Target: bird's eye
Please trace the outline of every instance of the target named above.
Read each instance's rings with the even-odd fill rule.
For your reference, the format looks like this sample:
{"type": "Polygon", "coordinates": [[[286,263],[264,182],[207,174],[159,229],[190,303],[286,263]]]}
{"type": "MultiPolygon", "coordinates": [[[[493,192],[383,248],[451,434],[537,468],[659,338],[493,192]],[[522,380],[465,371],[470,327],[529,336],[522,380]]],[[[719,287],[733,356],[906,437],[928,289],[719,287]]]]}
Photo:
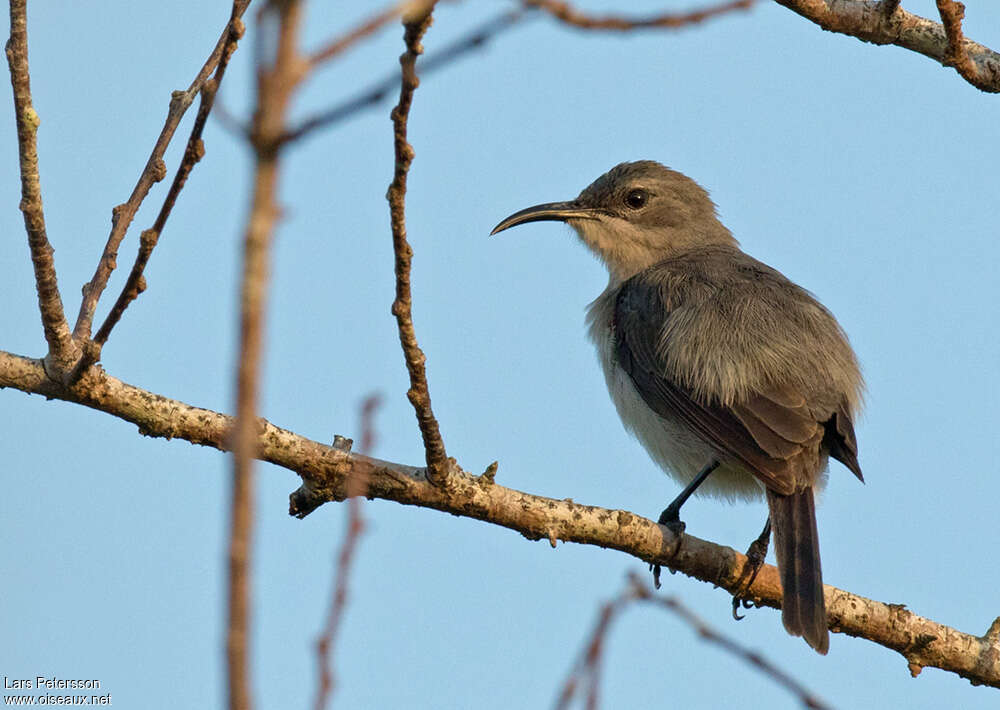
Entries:
{"type": "Polygon", "coordinates": [[[648,200],[648,194],[646,190],[638,188],[628,192],[625,198],[625,202],[627,206],[633,209],[638,209],[644,207],[648,200]]]}

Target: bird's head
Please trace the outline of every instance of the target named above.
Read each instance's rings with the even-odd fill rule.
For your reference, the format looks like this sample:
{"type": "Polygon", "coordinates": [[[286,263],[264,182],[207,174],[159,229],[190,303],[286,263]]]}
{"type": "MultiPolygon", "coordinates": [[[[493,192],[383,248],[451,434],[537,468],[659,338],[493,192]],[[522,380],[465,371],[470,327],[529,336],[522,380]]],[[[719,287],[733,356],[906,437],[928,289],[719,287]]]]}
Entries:
{"type": "Polygon", "coordinates": [[[575,200],[541,204],[518,211],[500,222],[490,234],[494,234],[517,225],[534,221],[563,221],[573,227],[581,239],[607,266],[613,280],[621,281],[677,253],[695,247],[717,244],[737,245],[730,233],[718,220],[715,207],[705,190],[689,178],[654,161],[639,161],[619,164],[593,182],[575,200]]]}

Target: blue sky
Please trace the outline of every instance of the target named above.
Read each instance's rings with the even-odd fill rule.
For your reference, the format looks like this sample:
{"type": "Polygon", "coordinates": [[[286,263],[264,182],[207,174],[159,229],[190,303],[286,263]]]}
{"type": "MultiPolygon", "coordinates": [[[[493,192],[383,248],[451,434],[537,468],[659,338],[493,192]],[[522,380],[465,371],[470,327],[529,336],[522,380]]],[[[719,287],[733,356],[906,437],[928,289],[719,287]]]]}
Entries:
{"type": "MultiPolygon", "coordinates": [[[[827,33],[771,2],[754,8],[686,31],[616,35],[573,31],[542,17],[522,24],[475,54],[427,78],[415,97],[409,135],[416,151],[408,197],[416,329],[425,352],[433,401],[450,454],[471,472],[499,459],[498,483],[534,493],[655,516],[677,491],[618,422],[583,327],[583,308],[604,288],[605,272],[564,225],[537,223],[488,239],[499,218],[532,203],[568,198],[621,160],[655,158],[705,185],[743,248],[809,289],[837,315],[857,351],[868,383],[867,408],[857,427],[866,486],[835,463],[818,514],[826,582],[979,635],[1000,612],[997,549],[1000,251],[997,240],[998,102],[922,56],[827,33]]],[[[230,461],[214,450],[138,436],[134,426],[80,407],[6,390],[0,393],[2,495],[0,499],[1,675],[98,678],[118,708],[217,706],[223,702],[224,555],[230,461]]],[[[616,594],[639,561],[597,548],[525,540],[509,530],[379,500],[364,506],[369,528],[361,543],[336,664],[339,708],[547,708],[592,626],[600,603],[616,594]]],[[[285,157],[281,193],[286,212],[276,237],[261,415],[321,442],[357,434],[358,404],[371,390],[383,393],[375,456],[416,465],[423,457],[390,307],[394,281],[385,191],[393,173],[388,101],[294,147],[285,157]]],[[[37,3],[29,13],[29,39],[46,215],[66,308],[73,316],[106,238],[112,206],[126,199],[162,124],[171,90],[187,87],[228,17],[228,3],[135,4],[112,0],[94,5],[37,3]]],[[[237,256],[248,200],[249,153],[214,121],[205,133],[207,154],[189,182],[147,270],[149,288],[128,311],[103,352],[103,366],[125,381],[201,407],[232,409],[237,256]]],[[[302,522],[287,516],[287,496],[299,483],[292,472],[259,464],[254,589],[255,688],[260,708],[306,706],[316,685],[312,644],[324,616],[347,508],[328,504],[302,522]]],[[[761,610],[735,624],[726,594],[677,575],[663,584],[717,629],[766,654],[835,707],[995,708],[997,693],[931,668],[911,680],[902,656],[835,633],[825,659],[783,633],[777,611],[761,610]]],[[[603,687],[604,707],[794,707],[792,697],[737,660],[703,644],[679,621],[651,609],[630,610],[609,638],[603,687]]],[[[0,349],[39,357],[43,343],[21,215],[10,93],[0,106],[1,272],[6,306],[0,314],[0,349]]],[[[403,43],[395,25],[309,82],[294,111],[300,118],[351,95],[363,80],[393,71],[403,43]]],[[[741,549],[759,532],[765,507],[696,499],[684,509],[690,533],[741,549]]],[[[505,6],[470,2],[443,5],[424,43],[429,53],[505,6]]],[[[311,6],[305,39],[312,46],[365,16],[368,4],[311,6]]],[[[250,106],[251,44],[245,40],[225,81],[221,100],[238,115],[250,106]]],[[[1000,47],[1000,6],[968,1],[967,36],[1000,47]]],[[[138,231],[151,223],[167,182],[149,197],[121,251],[120,264],[131,264],[138,231]]],[[[903,2],[911,12],[934,16],[933,0],[903,2]]],[[[175,168],[193,111],[166,160],[175,168]]],[[[107,299],[121,288],[125,274],[116,271],[107,299]]],[[[635,2],[636,13],[672,6],[635,2]]]]}

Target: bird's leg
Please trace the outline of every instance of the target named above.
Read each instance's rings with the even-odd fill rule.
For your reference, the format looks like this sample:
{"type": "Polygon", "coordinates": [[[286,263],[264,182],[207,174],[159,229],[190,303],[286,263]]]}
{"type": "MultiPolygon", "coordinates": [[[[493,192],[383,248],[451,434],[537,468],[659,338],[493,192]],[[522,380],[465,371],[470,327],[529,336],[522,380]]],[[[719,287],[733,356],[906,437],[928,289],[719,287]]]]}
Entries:
{"type": "Polygon", "coordinates": [[[659,517],[658,523],[666,526],[677,534],[683,533],[686,525],[679,519],[679,511],[682,506],[695,491],[719,465],[719,461],[714,460],[701,471],[662,512],[659,517]]]}
{"type": "Polygon", "coordinates": [[[771,530],[771,521],[769,516],[761,533],[750,545],[747,550],[746,555],[749,567],[749,580],[743,585],[741,593],[734,595],[732,603],[732,611],[734,619],[739,620],[745,618],[738,613],[739,607],[748,608],[755,606],[753,601],[743,596],[752,585],[764,564],[769,545],[771,530]]]}
{"type": "MultiPolygon", "coordinates": [[[[679,511],[682,506],[695,491],[720,464],[718,460],[713,460],[699,473],[661,513],[658,519],[658,523],[667,527],[678,536],[685,531],[685,524],[679,519],[679,511]]],[[[655,588],[660,589],[660,578],[661,566],[654,563],[651,567],[653,574],[655,588]]]]}

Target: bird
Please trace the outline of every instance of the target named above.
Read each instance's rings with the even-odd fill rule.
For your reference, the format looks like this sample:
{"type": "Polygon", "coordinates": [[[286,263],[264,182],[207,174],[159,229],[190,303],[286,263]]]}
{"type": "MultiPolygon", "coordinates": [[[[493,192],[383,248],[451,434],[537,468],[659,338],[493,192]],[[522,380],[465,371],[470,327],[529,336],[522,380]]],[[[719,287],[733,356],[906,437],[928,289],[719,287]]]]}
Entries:
{"type": "Polygon", "coordinates": [[[839,461],[863,483],[854,424],[861,407],[864,383],[856,355],[835,317],[810,293],[773,268],[747,255],[722,222],[708,192],[692,179],[657,162],[646,160],[619,164],[590,184],[574,200],[540,204],[517,211],[498,223],[491,235],[536,220],[566,222],[608,269],[608,286],[587,308],[587,323],[612,401],[626,429],[636,437],[656,464],[685,487],[658,520],[681,533],[680,507],[694,491],[731,500],[767,500],[768,517],[761,541],[772,531],[782,590],[782,623],[789,634],[802,637],[818,654],[828,653],[829,638],[815,509],[815,492],[826,484],[829,457],[839,461]]]}

